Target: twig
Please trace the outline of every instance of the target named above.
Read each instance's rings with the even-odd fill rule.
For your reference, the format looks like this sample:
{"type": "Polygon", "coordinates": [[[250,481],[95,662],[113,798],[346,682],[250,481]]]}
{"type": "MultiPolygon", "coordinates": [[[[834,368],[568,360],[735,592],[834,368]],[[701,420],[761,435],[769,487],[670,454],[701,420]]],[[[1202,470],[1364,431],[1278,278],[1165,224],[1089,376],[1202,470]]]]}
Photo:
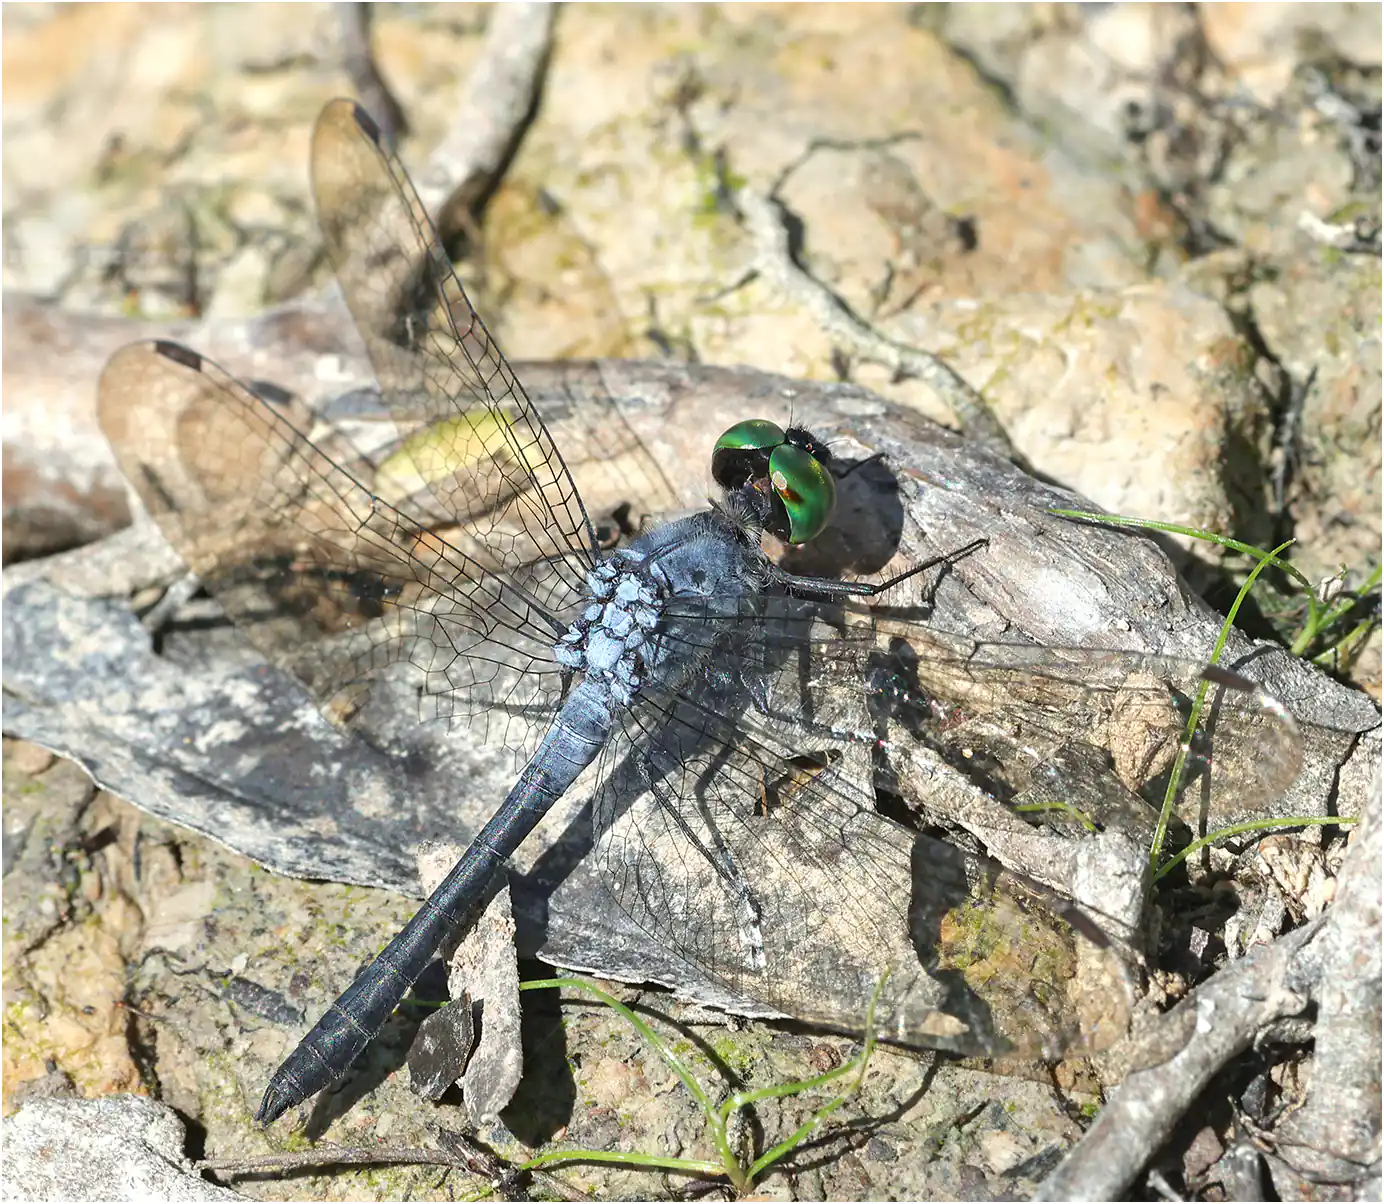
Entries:
{"type": "Polygon", "coordinates": [[[1043,1183],[1034,1199],[1122,1199],[1142,1168],[1162,1144],[1208,1082],[1232,1058],[1246,1049],[1275,1021],[1300,1013],[1312,999],[1320,1004],[1315,1036],[1318,1069],[1308,1101],[1275,1135],[1279,1143],[1294,1142],[1301,1173],[1324,1173],[1342,1180],[1357,1180],[1378,1156],[1380,1035],[1380,825],[1379,777],[1370,802],[1364,810],[1338,881],[1337,900],[1322,916],[1222,969],[1168,1014],[1129,1057],[1136,1065],[1154,1060],[1153,1050],[1180,1026],[1188,1032],[1185,1042],[1167,1061],[1130,1074],[1081,1141],[1043,1183]]]}
{"type": "Polygon", "coordinates": [[[196,1171],[214,1174],[220,1178],[235,1178],[256,1174],[276,1174],[306,1169],[317,1169],[340,1165],[438,1165],[459,1168],[478,1175],[486,1174],[477,1160],[466,1154],[426,1148],[400,1146],[346,1147],[322,1144],[307,1150],[239,1160],[205,1160],[195,1164],[196,1171]]]}
{"type": "Polygon", "coordinates": [[[1166,1062],[1129,1074],[1079,1143],[1039,1188],[1034,1200],[1103,1200],[1127,1198],[1129,1187],[1209,1081],[1232,1058],[1250,1047],[1261,1028],[1280,1017],[1297,1014],[1307,1006],[1307,999],[1289,986],[1297,959],[1322,931],[1325,916],[1265,946],[1258,948],[1214,975],[1165,1016],[1144,1041],[1153,1050],[1179,1029],[1189,1030],[1185,1044],[1166,1062]]]}
{"type": "Polygon", "coordinates": [[[426,169],[416,176],[419,196],[439,229],[455,228],[478,200],[492,189],[535,109],[551,47],[556,6],[546,3],[496,5],[490,9],[488,29],[462,99],[459,118],[431,153],[426,169]]]}
{"type": "Polygon", "coordinates": [[[990,444],[1022,468],[1029,467],[982,396],[940,358],[924,350],[897,341],[881,333],[852,310],[844,300],[809,273],[794,258],[784,206],[776,198],[762,196],[747,187],[736,194],[736,203],[744,216],[756,250],[756,269],[810,312],[821,327],[861,357],[883,364],[896,373],[921,379],[947,403],[966,433],[990,444]]]}
{"type": "Polygon", "coordinates": [[[1381,1006],[1380,904],[1381,854],[1380,777],[1376,770],[1372,799],[1353,835],[1337,881],[1336,900],[1327,912],[1330,922],[1322,940],[1321,974],[1312,996],[1319,1002],[1315,1034],[1315,1068],[1303,1105],[1286,1117],[1273,1136],[1278,1155],[1297,1175],[1317,1181],[1358,1182],[1380,1158],[1381,1006]]]}
{"type": "Polygon", "coordinates": [[[521,1178],[530,1177],[559,1199],[572,1201],[588,1199],[551,1172],[515,1168],[465,1135],[434,1125],[434,1134],[445,1149],[438,1149],[391,1145],[350,1147],[321,1144],[307,1150],[239,1160],[206,1160],[195,1164],[196,1171],[230,1179],[253,1175],[276,1175],[302,1170],[318,1170],[335,1166],[360,1165],[435,1165],[459,1169],[486,1179],[494,1193],[505,1199],[527,1199],[519,1184],[521,1178]]]}
{"type": "Polygon", "coordinates": [[[240,1160],[208,1160],[197,1163],[194,1169],[226,1180],[255,1174],[275,1175],[302,1170],[315,1170],[344,1165],[434,1165],[460,1169],[485,1179],[494,1193],[504,1199],[521,1200],[527,1198],[518,1182],[526,1176],[541,1184],[557,1199],[580,1202],[588,1197],[571,1188],[559,1176],[540,1170],[524,1171],[511,1166],[466,1136],[438,1126],[433,1131],[445,1149],[400,1146],[350,1147],[318,1145],[308,1150],[240,1160]]]}
{"type": "MultiPolygon", "coordinates": [[[[474,212],[493,190],[536,106],[538,90],[551,45],[552,5],[517,4],[492,7],[487,30],[450,130],[433,149],[422,171],[413,176],[422,207],[445,240],[449,231],[462,229],[473,244],[479,239],[474,212]]],[[[379,257],[396,255],[401,248],[394,246],[393,219],[381,219],[365,229],[365,238],[351,250],[352,258],[363,263],[383,262],[379,257]]],[[[403,299],[394,293],[406,285],[418,265],[410,263],[408,271],[394,274],[394,287],[381,289],[373,300],[367,322],[389,322],[403,299]]],[[[369,203],[392,207],[400,203],[383,191],[369,203]]],[[[351,270],[338,263],[338,275],[351,270]]]]}

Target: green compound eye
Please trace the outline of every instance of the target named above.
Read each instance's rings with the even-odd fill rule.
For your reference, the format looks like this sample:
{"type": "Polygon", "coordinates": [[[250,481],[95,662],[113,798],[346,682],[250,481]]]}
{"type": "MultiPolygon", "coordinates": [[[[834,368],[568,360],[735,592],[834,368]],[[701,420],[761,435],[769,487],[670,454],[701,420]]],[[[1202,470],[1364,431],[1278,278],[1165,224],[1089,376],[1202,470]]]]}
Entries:
{"type": "Polygon", "coordinates": [[[785,442],[785,432],[773,422],[761,419],[754,419],[740,422],[729,428],[718,439],[712,452],[743,450],[759,450],[770,452],[785,442]]]}
{"type": "Polygon", "coordinates": [[[778,500],[778,514],[767,522],[765,529],[793,544],[807,543],[821,532],[832,514],[836,493],[834,480],[825,464],[830,452],[802,427],[790,427],[787,431],[767,419],[744,420],[725,431],[716,442],[712,457],[712,476],[726,491],[769,486],[778,500]]]}
{"type": "Polygon", "coordinates": [[[769,462],[770,480],[785,508],[790,522],[789,542],[793,544],[805,543],[816,537],[826,525],[834,509],[836,494],[834,478],[819,460],[799,447],[785,442],[772,451],[769,462]]]}

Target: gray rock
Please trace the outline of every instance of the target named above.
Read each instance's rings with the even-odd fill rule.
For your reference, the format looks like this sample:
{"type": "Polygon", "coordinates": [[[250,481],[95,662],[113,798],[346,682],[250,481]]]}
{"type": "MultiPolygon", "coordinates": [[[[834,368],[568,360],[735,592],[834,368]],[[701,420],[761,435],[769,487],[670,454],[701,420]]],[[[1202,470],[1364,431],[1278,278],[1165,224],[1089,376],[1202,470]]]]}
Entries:
{"type": "Polygon", "coordinates": [[[195,1172],[183,1151],[187,1133],[175,1112],[164,1105],[142,1097],[126,1095],[97,1099],[46,1099],[33,1101],[2,1121],[5,1151],[4,1199],[54,1201],[92,1199],[143,1202],[151,1200],[184,1201],[230,1201],[246,1197],[206,1181],[195,1172]]]}

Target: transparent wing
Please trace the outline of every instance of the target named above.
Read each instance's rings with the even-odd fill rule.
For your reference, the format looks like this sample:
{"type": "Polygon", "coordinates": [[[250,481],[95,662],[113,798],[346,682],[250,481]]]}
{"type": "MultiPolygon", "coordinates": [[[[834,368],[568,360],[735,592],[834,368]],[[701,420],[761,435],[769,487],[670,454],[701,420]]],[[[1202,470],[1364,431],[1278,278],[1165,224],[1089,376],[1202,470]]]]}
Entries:
{"type": "Polygon", "coordinates": [[[382,145],[375,123],[354,101],[329,102],[317,121],[312,141],[311,172],[319,223],[338,279],[385,396],[403,430],[422,422],[424,429],[405,440],[392,467],[391,488],[407,495],[411,488],[429,489],[445,514],[455,515],[465,533],[458,542],[484,566],[502,573],[544,559],[577,591],[599,554],[597,537],[564,461],[544,423],[467,298],[421,202],[399,160],[382,145]]]}
{"type": "MultiPolygon", "coordinates": [[[[748,601],[738,619],[716,626],[689,607],[669,629],[695,667],[679,696],[642,692],[603,758],[594,813],[597,855],[617,903],[647,932],[737,992],[804,1019],[857,1030],[876,989],[878,1030],[896,1039],[972,1053],[1055,1055],[1106,1046],[1123,1032],[1131,994],[1120,952],[1099,925],[1037,885],[1051,874],[1008,872],[986,857],[931,838],[920,829],[991,834],[1016,824],[1045,857],[1095,828],[1152,826],[1145,796],[1167,771],[1160,758],[1131,758],[1129,729],[1162,725],[1197,670],[1150,659],[965,643],[942,648],[934,634],[769,596],[748,601]],[[924,659],[904,637],[929,641],[924,659]]],[[[1225,788],[1280,789],[1294,776],[1298,747],[1290,719],[1247,692],[1221,701],[1217,738],[1253,739],[1260,756],[1225,788]]],[[[1195,782],[1221,766],[1203,746],[1187,776],[1195,782]]]]}
{"type": "MultiPolygon", "coordinates": [[[[877,646],[867,655],[866,679],[874,736],[884,742],[901,783],[933,776],[943,764],[1008,813],[1058,833],[1117,827],[1145,841],[1152,837],[1157,814],[1171,791],[1175,813],[1191,825],[1277,799],[1296,777],[1303,758],[1302,736],[1287,709],[1252,682],[1211,666],[1141,653],[978,642],[887,618],[869,623],[877,646]]],[[[911,802],[926,812],[930,803],[920,796],[911,802]]]]}
{"type": "MultiPolygon", "coordinates": [[[[573,361],[530,363],[527,390],[563,453],[603,549],[626,542],[660,516],[684,509],[683,498],[630,426],[623,399],[612,392],[599,363],[573,361]]],[[[456,495],[461,488],[451,463],[457,423],[446,420],[428,423],[423,414],[402,439],[395,434],[404,420],[397,403],[391,418],[378,392],[362,391],[338,398],[320,413],[324,421],[341,423],[358,446],[373,449],[358,473],[377,495],[461,545],[472,546],[481,538],[471,534],[473,509],[489,524],[496,516],[456,495]],[[445,504],[432,490],[432,480],[446,480],[445,504]]]]}
{"type": "Polygon", "coordinates": [[[480,720],[484,739],[522,751],[558,704],[565,681],[549,650],[579,601],[567,560],[537,560],[497,573],[388,505],[332,460],[287,416],[205,358],[173,343],[131,344],[113,355],[100,377],[98,417],[124,472],[170,542],[262,654],[303,681],[329,720],[355,728],[373,684],[389,666],[410,666],[423,718],[480,720]]]}
{"type": "Polygon", "coordinates": [[[1302,736],[1285,708],[1251,681],[1203,664],[1136,652],[976,641],[867,605],[832,608],[790,597],[771,595],[711,604],[739,612],[710,624],[702,601],[671,610],[672,633],[689,657],[709,659],[744,680],[757,701],[745,722],[755,722],[755,710],[805,731],[868,743],[882,768],[897,759],[904,778],[926,776],[924,765],[943,766],[1010,811],[1057,828],[1108,826],[1151,833],[1151,809],[1161,806],[1180,752],[1179,787],[1186,816],[1203,820],[1276,798],[1294,779],[1302,762],[1302,736]],[[1195,733],[1188,728],[1197,699],[1203,699],[1195,733]]]}
{"type": "Polygon", "coordinates": [[[329,719],[370,736],[377,724],[366,708],[390,666],[409,666],[421,719],[462,719],[479,725],[481,740],[526,754],[563,697],[566,680],[551,658],[551,644],[569,622],[599,548],[634,532],[641,515],[667,507],[674,491],[612,405],[575,369],[562,373],[549,406],[603,516],[630,516],[627,530],[608,520],[595,529],[549,432],[468,301],[401,164],[378,143],[374,124],[354,103],[339,100],[326,106],[313,133],[312,168],[319,218],[330,255],[400,436],[371,458],[308,439],[311,415],[267,404],[218,367],[192,352],[165,342],[125,349],[110,360],[101,383],[101,423],[145,505],[205,585],[265,656],[303,680],[329,719]]]}

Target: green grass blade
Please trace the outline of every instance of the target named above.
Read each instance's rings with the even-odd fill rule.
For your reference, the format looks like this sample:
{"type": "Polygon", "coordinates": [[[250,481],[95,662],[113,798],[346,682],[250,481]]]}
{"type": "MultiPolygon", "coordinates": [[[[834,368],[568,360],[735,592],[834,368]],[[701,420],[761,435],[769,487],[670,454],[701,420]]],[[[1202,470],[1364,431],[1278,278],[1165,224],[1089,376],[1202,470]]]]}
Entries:
{"type": "MultiPolygon", "coordinates": [[[[1152,875],[1149,886],[1158,878],[1159,859],[1164,845],[1194,736],[1198,728],[1211,682],[1203,680],[1197,691],[1181,744],[1171,772],[1150,848],[1149,859],[1152,875]]],[[[1290,539],[1270,553],[1264,554],[1246,579],[1221,626],[1209,663],[1218,664],[1240,606],[1248,596],[1257,578],[1269,564],[1278,562],[1278,553],[1293,543],[1290,539]]]]}
{"type": "Polygon", "coordinates": [[[522,983],[520,990],[559,989],[570,987],[584,991],[614,1010],[636,1029],[679,1078],[705,1114],[712,1117],[714,1110],[709,1098],[692,1072],[650,1026],[619,1000],[586,980],[572,977],[559,977],[522,983]]]}
{"type": "Polygon", "coordinates": [[[1216,842],[1249,832],[1314,825],[1319,826],[1349,825],[1358,822],[1358,817],[1327,816],[1323,817],[1306,816],[1302,817],[1282,817],[1245,821],[1219,829],[1195,840],[1171,857],[1156,870],[1153,876],[1155,881],[1164,876],[1189,857],[1216,842]]]}
{"type": "MultiPolygon", "coordinates": [[[[722,1161],[720,1165],[701,1161],[695,1165],[712,1168],[707,1173],[726,1176],[740,1192],[749,1186],[745,1168],[731,1147],[725,1114],[715,1107],[691,1070],[648,1024],[617,999],[590,982],[575,977],[562,977],[522,983],[520,988],[530,990],[573,987],[586,992],[621,1015],[649,1044],[673,1071],[693,1097],[708,1122],[713,1142],[722,1161]]],[[[693,1164],[682,1160],[659,1159],[657,1155],[624,1155],[634,1165],[646,1165],[637,1159],[653,1158],[657,1165],[668,1167],[677,1163],[675,1169],[690,1170],[693,1164]]],[[[600,1160],[613,1160],[605,1156],[600,1160]]]]}
{"type": "Polygon", "coordinates": [[[726,1175],[725,1167],[708,1160],[684,1159],[632,1152],[584,1149],[546,1151],[518,1165],[518,1170],[529,1170],[564,1162],[578,1161],[616,1164],[673,1171],[707,1177],[720,1177],[726,1175]]]}
{"type": "MultiPolygon", "coordinates": [[[[799,1091],[822,1085],[855,1072],[856,1078],[852,1086],[816,1110],[811,1118],[786,1139],[776,1144],[753,1163],[748,1170],[749,1181],[753,1184],[766,1169],[798,1147],[822,1126],[828,1116],[842,1106],[859,1091],[875,1045],[874,1017],[878,1000],[889,975],[887,970],[876,986],[867,1009],[863,1045],[856,1058],[840,1067],[795,1085],[799,1091]]],[[[745,1103],[790,1093],[773,1087],[743,1094],[745,1103]]]]}
{"type": "MultiPolygon", "coordinates": [[[[1095,512],[1051,508],[1046,512],[1059,516],[1098,523],[1104,525],[1143,528],[1181,535],[1226,547],[1259,561],[1267,560],[1297,581],[1311,597],[1313,592],[1311,583],[1291,562],[1276,560],[1276,552],[1267,552],[1263,549],[1206,529],[1153,520],[1095,512]]],[[[1291,545],[1291,540],[1278,549],[1291,545]]]]}
{"type": "MultiPolygon", "coordinates": [[[[1378,588],[1381,581],[1381,565],[1376,565],[1369,577],[1357,588],[1347,592],[1315,611],[1309,607],[1309,616],[1290,646],[1295,655],[1305,655],[1316,639],[1344,620],[1352,610],[1361,605],[1374,589],[1378,588]]],[[[1363,619],[1351,630],[1313,657],[1314,663],[1321,663],[1353,639],[1360,638],[1377,624],[1379,617],[1372,615],[1363,619]]]]}

